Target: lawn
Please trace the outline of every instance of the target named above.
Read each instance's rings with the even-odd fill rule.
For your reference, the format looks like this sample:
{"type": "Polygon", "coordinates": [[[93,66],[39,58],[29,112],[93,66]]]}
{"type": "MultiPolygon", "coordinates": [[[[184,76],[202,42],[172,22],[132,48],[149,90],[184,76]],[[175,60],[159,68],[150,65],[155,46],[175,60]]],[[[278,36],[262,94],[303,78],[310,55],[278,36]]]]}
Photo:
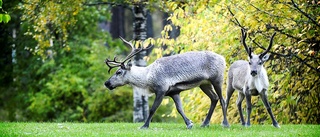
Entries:
{"type": "Polygon", "coordinates": [[[244,136],[244,137],[259,136],[257,137],[266,136],[270,137],[275,136],[277,137],[282,136],[304,136],[320,137],[320,125],[279,125],[282,127],[278,129],[270,125],[253,125],[249,128],[243,127],[238,124],[234,124],[229,128],[224,128],[217,124],[213,124],[209,127],[205,128],[201,128],[200,125],[195,124],[191,130],[186,129],[184,123],[151,123],[149,129],[140,130],[139,127],[142,126],[142,123],[9,123],[3,122],[5,123],[0,123],[0,136],[50,136],[48,137],[57,136],[70,136],[74,137],[81,136],[91,137],[98,136],[126,136],[124,137],[133,136],[152,136],[156,137],[161,136],[183,136],[181,137],[188,136],[196,137],[211,136],[219,136],[228,137],[235,136],[239,137],[244,136]]]}

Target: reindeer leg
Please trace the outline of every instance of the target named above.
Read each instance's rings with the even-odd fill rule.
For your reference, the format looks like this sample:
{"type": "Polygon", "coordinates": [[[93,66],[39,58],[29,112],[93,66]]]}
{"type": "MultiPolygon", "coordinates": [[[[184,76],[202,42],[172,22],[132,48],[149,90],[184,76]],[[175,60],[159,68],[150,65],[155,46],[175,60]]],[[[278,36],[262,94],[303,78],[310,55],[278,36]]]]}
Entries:
{"type": "Polygon", "coordinates": [[[192,121],[187,118],[183,110],[181,101],[180,96],[179,94],[176,94],[169,96],[174,100],[176,107],[177,110],[183,118],[185,122],[185,125],[186,123],[188,129],[190,129],[194,126],[193,125],[192,121]]]}
{"type": "Polygon", "coordinates": [[[211,102],[210,108],[206,117],[201,126],[202,127],[208,127],[210,122],[210,120],[212,116],[214,110],[218,101],[218,97],[213,91],[212,85],[200,85],[201,90],[210,98],[211,102]]]}
{"type": "Polygon", "coordinates": [[[158,94],[156,94],[156,97],[152,106],[150,110],[149,116],[148,117],[145,123],[140,129],[146,129],[148,128],[151,121],[152,117],[157,109],[160,105],[164,97],[164,94],[162,93],[158,94]]]}
{"type": "Polygon", "coordinates": [[[251,98],[251,94],[248,88],[245,92],[246,99],[247,109],[247,122],[245,126],[249,127],[251,125],[250,122],[250,116],[252,109],[251,98]]]}
{"type": "Polygon", "coordinates": [[[241,124],[244,126],[245,126],[245,123],[242,110],[242,101],[243,101],[245,96],[244,95],[243,93],[239,91],[238,93],[238,97],[236,102],[238,109],[240,117],[241,124]]]}
{"type": "Polygon", "coordinates": [[[222,79],[215,81],[217,82],[212,83],[215,90],[220,100],[221,105],[224,118],[223,119],[222,126],[226,127],[230,127],[229,123],[228,123],[226,110],[225,107],[226,109],[226,104],[223,98],[222,93],[222,87],[223,77],[222,79]]]}
{"type": "Polygon", "coordinates": [[[281,128],[280,127],[273,114],[269,103],[267,99],[267,95],[265,94],[266,92],[266,90],[262,91],[264,92],[261,92],[260,96],[264,104],[264,105],[266,108],[272,120],[273,126],[277,128],[281,128]]]}
{"type": "MultiPolygon", "coordinates": [[[[227,116],[227,111],[230,99],[235,90],[232,86],[232,83],[228,83],[227,88],[227,94],[225,104],[226,102],[225,106],[225,110],[227,116]]],[[[223,121],[223,126],[225,124],[223,121]]]]}
{"type": "Polygon", "coordinates": [[[228,107],[230,99],[235,90],[232,86],[228,84],[227,90],[227,94],[225,104],[226,102],[226,109],[228,107]]]}

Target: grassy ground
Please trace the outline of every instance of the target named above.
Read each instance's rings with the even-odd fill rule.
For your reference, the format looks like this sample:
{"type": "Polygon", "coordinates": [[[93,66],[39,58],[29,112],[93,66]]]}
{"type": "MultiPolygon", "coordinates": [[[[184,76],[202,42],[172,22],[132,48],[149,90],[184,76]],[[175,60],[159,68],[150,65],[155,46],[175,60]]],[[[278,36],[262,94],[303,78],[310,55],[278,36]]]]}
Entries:
{"type": "Polygon", "coordinates": [[[206,136],[219,136],[228,137],[235,136],[239,137],[243,136],[247,137],[256,136],[258,137],[265,136],[271,137],[274,136],[278,137],[283,136],[301,136],[320,137],[320,125],[281,125],[281,128],[277,129],[270,125],[253,125],[248,128],[242,127],[241,125],[235,124],[228,128],[224,128],[217,124],[214,124],[206,128],[202,128],[197,124],[190,130],[186,129],[184,123],[151,123],[149,129],[140,130],[139,127],[142,126],[142,123],[0,123],[0,136],[51,136],[70,136],[74,137],[81,136],[91,137],[98,136],[126,136],[124,137],[133,136],[152,136],[156,137],[161,136],[175,136],[173,137],[182,136],[190,136],[194,137],[201,136],[201,137],[206,136]]]}

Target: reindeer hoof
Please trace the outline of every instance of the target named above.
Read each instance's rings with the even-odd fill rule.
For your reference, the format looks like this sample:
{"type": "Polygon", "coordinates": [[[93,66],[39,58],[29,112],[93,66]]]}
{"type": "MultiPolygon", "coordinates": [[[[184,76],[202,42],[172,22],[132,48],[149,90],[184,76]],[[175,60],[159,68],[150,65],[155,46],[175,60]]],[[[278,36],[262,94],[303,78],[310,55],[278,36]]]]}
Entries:
{"type": "Polygon", "coordinates": [[[223,127],[228,128],[230,127],[229,123],[227,121],[223,121],[221,124],[223,127]]]}
{"type": "Polygon", "coordinates": [[[140,129],[148,129],[148,126],[147,126],[143,125],[145,126],[140,127],[140,129]]]}
{"type": "Polygon", "coordinates": [[[251,127],[251,124],[246,124],[243,126],[247,127],[251,127]]]}
{"type": "Polygon", "coordinates": [[[191,123],[187,125],[187,129],[192,129],[193,125],[193,123],[191,123]]]}
{"type": "Polygon", "coordinates": [[[272,125],[275,126],[273,127],[280,128],[279,124],[277,123],[276,123],[272,125]]]}
{"type": "Polygon", "coordinates": [[[202,124],[201,127],[206,128],[204,127],[209,127],[209,124],[202,124]]]}
{"type": "Polygon", "coordinates": [[[242,126],[246,126],[246,124],[245,123],[241,123],[242,126]]]}

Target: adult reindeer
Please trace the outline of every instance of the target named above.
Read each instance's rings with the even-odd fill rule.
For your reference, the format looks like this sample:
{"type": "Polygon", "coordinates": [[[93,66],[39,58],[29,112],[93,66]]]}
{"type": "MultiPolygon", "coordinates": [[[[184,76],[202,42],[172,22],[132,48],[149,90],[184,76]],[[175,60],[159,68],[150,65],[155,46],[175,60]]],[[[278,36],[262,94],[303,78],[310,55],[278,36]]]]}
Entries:
{"type": "Polygon", "coordinates": [[[109,73],[112,68],[120,67],[105,83],[106,87],[111,90],[117,87],[127,84],[131,85],[134,88],[141,88],[145,95],[154,93],[156,97],[152,106],[148,117],[144,124],[141,128],[148,128],[152,117],[164,98],[164,96],[169,96],[174,100],[177,110],[183,118],[188,129],[192,128],[193,124],[191,120],[188,119],[184,113],[180,97],[180,92],[186,90],[196,87],[200,87],[203,92],[210,98],[211,102],[210,108],[206,117],[202,125],[202,128],[208,126],[215,107],[219,98],[223,111],[224,119],[222,124],[225,126],[229,126],[226,118],[226,112],[224,111],[225,103],[222,96],[221,90],[225,68],[225,60],[222,56],[212,52],[207,51],[189,52],[182,54],[159,58],[147,67],[130,66],[129,60],[144,49],[141,48],[135,49],[133,45],[120,37],[123,42],[132,48],[132,52],[122,61],[117,61],[115,57],[113,60],[106,59],[105,63],[109,66],[109,73]]]}
{"type": "Polygon", "coordinates": [[[233,63],[230,67],[228,74],[227,94],[226,101],[226,106],[225,110],[227,113],[227,108],[229,104],[230,97],[231,97],[235,89],[239,91],[238,95],[237,104],[238,109],[240,114],[240,118],[242,125],[246,126],[250,126],[250,116],[252,107],[251,100],[251,95],[255,96],[260,95],[261,98],[272,120],[273,126],[278,128],[280,127],[273,114],[269,103],[267,99],[267,91],[269,84],[267,73],[264,67],[263,68],[263,63],[267,61],[269,57],[267,53],[271,48],[273,41],[273,39],[276,33],[273,34],[270,40],[269,46],[264,52],[259,55],[255,55],[252,51],[252,49],[247,46],[245,42],[246,37],[246,33],[242,28],[242,37],[241,39],[244,46],[249,57],[249,61],[239,60],[233,63]],[[243,116],[241,105],[244,98],[246,98],[247,110],[247,122],[245,123],[243,116]]]}

